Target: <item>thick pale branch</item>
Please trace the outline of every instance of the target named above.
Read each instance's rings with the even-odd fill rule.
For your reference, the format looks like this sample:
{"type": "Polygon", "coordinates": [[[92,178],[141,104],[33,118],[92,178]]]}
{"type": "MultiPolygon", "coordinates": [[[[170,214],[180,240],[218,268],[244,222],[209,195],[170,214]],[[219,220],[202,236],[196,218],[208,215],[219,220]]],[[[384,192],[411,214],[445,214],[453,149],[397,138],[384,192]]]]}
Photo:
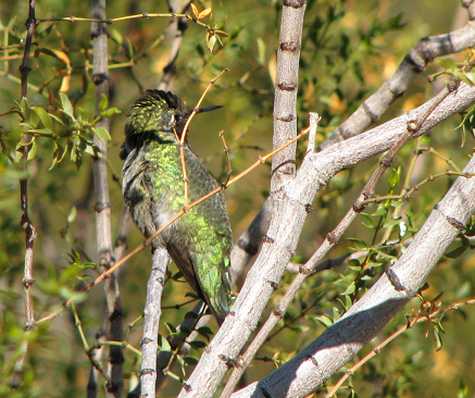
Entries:
{"type": "MultiPolygon", "coordinates": [[[[309,275],[320,270],[323,259],[338,242],[360,212],[364,210],[367,199],[373,196],[378,182],[406,141],[416,134],[424,122],[450,91],[447,87],[438,97],[438,102],[434,102],[432,107],[419,117],[421,118],[412,124],[408,124],[406,133],[395,143],[383,157],[365,185],[361,193],[353,205],[334,230],[327,234],[324,240],[317,250],[306,263],[300,267],[299,274],[295,277],[285,295],[279,302],[244,353],[237,362],[239,365],[235,367],[223,391],[221,398],[229,398],[240,379],[259,349],[264,343],[272,330],[284,315],[288,307],[309,275]]],[[[313,152],[311,139],[309,137],[309,151],[313,152]]],[[[310,115],[311,125],[315,123],[315,116],[310,115]]]]}
{"type": "MultiPolygon", "coordinates": [[[[274,127],[273,136],[273,147],[276,148],[297,135],[297,121],[296,108],[300,51],[303,24],[306,5],[305,0],[287,0],[283,1],[276,69],[276,83],[274,100],[273,123],[274,127]]],[[[271,190],[273,196],[279,188],[293,177],[295,172],[296,143],[279,152],[272,160],[272,169],[271,190]]]]}
{"type": "MultiPolygon", "coordinates": [[[[211,395],[215,392],[230,365],[235,362],[242,348],[256,327],[259,319],[274,290],[278,285],[286,266],[296,247],[309,208],[317,192],[339,171],[386,150],[396,143],[406,133],[409,122],[417,120],[441,100],[436,97],[409,113],[394,119],[365,133],[347,140],[343,143],[336,144],[319,153],[308,153],[294,180],[285,186],[284,193],[286,198],[280,205],[265,237],[262,249],[248,276],[231,312],[210,344],[181,392],[179,397],[201,397],[205,391],[211,395]]],[[[458,89],[445,98],[428,117],[418,131],[422,134],[454,113],[462,111],[475,102],[475,88],[461,83],[458,89]]]]}
{"type": "Polygon", "coordinates": [[[363,102],[353,114],[340,125],[329,139],[322,144],[323,149],[337,142],[359,134],[375,122],[380,119],[394,101],[406,92],[415,76],[422,73],[435,58],[462,51],[475,45],[475,30],[472,22],[468,22],[464,27],[448,33],[427,37],[420,40],[417,45],[412,48],[403,59],[394,74],[374,93],[363,102]]]}
{"type": "MultiPolygon", "coordinates": [[[[394,74],[352,114],[340,125],[327,141],[322,144],[321,148],[327,148],[342,139],[358,135],[379,119],[396,99],[405,93],[414,77],[423,72],[429,63],[435,58],[464,50],[475,45],[475,30],[473,26],[474,22],[469,22],[466,26],[455,31],[422,39],[405,57],[394,74]]],[[[231,253],[232,277],[235,284],[240,285],[246,268],[257,252],[270,223],[272,205],[268,199],[250,225],[247,230],[243,232],[234,246],[231,253]]],[[[474,9],[475,1],[465,0],[464,3],[469,11],[474,9]]],[[[475,15],[475,12],[469,15],[475,15]]]]}
{"type": "MultiPolygon", "coordinates": [[[[304,397],[311,393],[329,377],[348,361],[385,326],[388,321],[411,299],[424,284],[428,276],[453,240],[464,230],[464,226],[475,211],[475,178],[459,177],[444,198],[434,209],[409,246],[395,264],[390,266],[368,292],[337,322],[333,325],[313,343],[286,364],[258,383],[253,384],[233,395],[233,397],[304,397]]],[[[475,157],[474,156],[463,172],[470,173],[475,172],[475,157]]]]}

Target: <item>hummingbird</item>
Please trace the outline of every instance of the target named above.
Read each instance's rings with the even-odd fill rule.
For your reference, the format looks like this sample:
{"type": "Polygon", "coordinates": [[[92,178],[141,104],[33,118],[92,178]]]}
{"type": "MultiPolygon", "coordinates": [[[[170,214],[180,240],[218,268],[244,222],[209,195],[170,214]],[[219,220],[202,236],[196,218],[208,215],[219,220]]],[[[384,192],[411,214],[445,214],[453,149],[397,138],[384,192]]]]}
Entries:
{"type": "MultiPolygon", "coordinates": [[[[134,102],[128,113],[125,128],[125,141],[122,146],[120,156],[124,161],[122,171],[122,189],[125,202],[135,223],[145,237],[150,237],[185,206],[185,192],[184,179],[180,153],[180,139],[187,119],[191,113],[184,105],[180,98],[171,92],[153,89],[147,91],[134,102]]],[[[220,323],[228,312],[230,303],[229,258],[232,241],[230,220],[227,212],[223,194],[220,192],[198,205],[190,209],[173,224],[168,227],[154,240],[153,245],[160,245],[165,248],[189,284],[201,298],[205,301],[220,323]]],[[[188,180],[189,202],[195,201],[220,185],[192,149],[186,141],[183,150],[188,180]]],[[[203,108],[197,112],[208,110],[203,108]]]]}

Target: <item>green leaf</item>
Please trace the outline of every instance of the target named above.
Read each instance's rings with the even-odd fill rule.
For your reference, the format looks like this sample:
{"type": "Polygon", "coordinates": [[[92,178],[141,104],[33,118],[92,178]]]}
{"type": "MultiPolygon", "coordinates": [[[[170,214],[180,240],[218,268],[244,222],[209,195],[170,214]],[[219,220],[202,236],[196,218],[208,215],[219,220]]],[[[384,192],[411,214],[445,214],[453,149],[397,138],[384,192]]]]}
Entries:
{"type": "Polygon", "coordinates": [[[99,107],[100,114],[101,113],[107,109],[109,104],[109,102],[108,97],[104,94],[102,94],[98,107],[99,107]]]}
{"type": "Polygon", "coordinates": [[[60,97],[62,106],[62,111],[72,119],[74,120],[74,113],[72,104],[69,99],[67,95],[63,93],[60,93],[60,97]]]}
{"type": "Polygon", "coordinates": [[[101,116],[105,118],[109,118],[115,115],[121,114],[122,113],[121,110],[116,107],[110,107],[112,108],[105,109],[105,110],[101,112],[101,116]]]}
{"type": "Polygon", "coordinates": [[[341,294],[345,296],[346,296],[350,295],[354,293],[356,289],[356,285],[354,281],[346,288],[346,290],[341,294]]]}
{"type": "Polygon", "coordinates": [[[168,340],[168,339],[163,336],[161,336],[160,352],[161,351],[172,351],[172,348],[168,340]]]}
{"type": "Polygon", "coordinates": [[[388,178],[388,184],[390,188],[391,189],[392,189],[396,188],[400,181],[401,173],[401,167],[399,166],[400,167],[390,169],[392,170],[388,178]]]}
{"type": "Polygon", "coordinates": [[[257,60],[260,65],[265,65],[266,46],[264,40],[260,37],[258,38],[257,39],[257,43],[258,55],[257,60]]]}
{"type": "Polygon", "coordinates": [[[36,140],[33,138],[31,142],[31,145],[29,151],[28,150],[27,160],[32,160],[36,157],[37,151],[38,146],[36,140]]]}
{"type": "Polygon", "coordinates": [[[333,324],[333,321],[328,317],[324,315],[319,315],[321,316],[317,316],[316,319],[317,320],[323,324],[324,326],[328,328],[329,327],[333,324]]]}
{"type": "Polygon", "coordinates": [[[92,129],[94,130],[94,132],[98,137],[104,141],[110,141],[111,139],[111,137],[108,130],[106,128],[102,127],[96,127],[92,129]]]}
{"type": "Polygon", "coordinates": [[[52,130],[53,128],[53,123],[49,113],[43,108],[41,107],[32,107],[32,109],[36,114],[39,118],[44,127],[49,129],[52,130]]]}
{"type": "Polygon", "coordinates": [[[75,221],[77,214],[77,210],[75,206],[73,206],[70,211],[67,218],[67,223],[70,224],[75,221]]]}

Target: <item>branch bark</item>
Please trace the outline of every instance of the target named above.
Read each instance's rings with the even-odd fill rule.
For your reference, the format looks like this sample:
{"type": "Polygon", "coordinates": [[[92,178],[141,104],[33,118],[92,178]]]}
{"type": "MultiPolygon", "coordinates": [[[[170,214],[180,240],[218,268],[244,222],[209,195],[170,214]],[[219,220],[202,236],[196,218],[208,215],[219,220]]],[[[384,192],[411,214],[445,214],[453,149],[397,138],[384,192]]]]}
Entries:
{"type": "MultiPolygon", "coordinates": [[[[379,119],[396,99],[405,93],[411,81],[425,70],[429,63],[438,57],[461,51],[475,45],[475,29],[473,29],[473,22],[468,22],[464,27],[448,33],[429,37],[420,40],[418,44],[411,49],[405,57],[394,74],[352,114],[342,123],[321,147],[325,149],[343,139],[358,135],[379,119]]],[[[235,285],[240,285],[247,267],[252,259],[257,253],[270,222],[272,205],[268,199],[254,219],[247,230],[243,232],[234,246],[231,253],[231,275],[235,285]]],[[[472,21],[475,14],[475,0],[464,0],[464,5],[468,10],[472,21]]]]}
{"type": "MultiPolygon", "coordinates": [[[[475,211],[475,178],[459,177],[440,203],[435,206],[432,212],[407,249],[395,263],[391,265],[367,293],[337,322],[328,329],[317,339],[294,358],[258,383],[254,383],[232,396],[238,398],[251,397],[304,397],[313,392],[327,379],[348,361],[367,343],[381,331],[386,324],[417,292],[424,284],[428,276],[453,240],[464,230],[464,226],[475,211]]],[[[475,172],[475,155],[464,170],[468,174],[475,172]]]]}
{"type": "MultiPolygon", "coordinates": [[[[22,281],[25,300],[24,304],[25,312],[25,321],[24,326],[26,331],[29,331],[35,327],[34,307],[32,291],[32,287],[34,283],[33,271],[34,261],[34,245],[36,238],[36,230],[29,216],[28,178],[24,177],[20,179],[20,207],[21,213],[20,226],[24,231],[25,243],[24,266],[24,275],[22,281]]],[[[36,0],[28,0],[28,16],[25,23],[27,32],[24,47],[22,61],[19,68],[21,85],[20,92],[20,101],[27,100],[28,92],[28,75],[31,70],[30,61],[30,54],[33,38],[35,34],[37,22],[35,12],[36,0]]],[[[28,350],[28,342],[26,339],[22,344],[21,354],[15,365],[13,374],[9,384],[12,386],[17,387],[21,385],[22,381],[23,368],[28,350]]],[[[28,155],[31,147],[32,137],[28,134],[23,134],[22,159],[24,171],[26,172],[28,168],[28,155]]]]}
{"type": "MultiPolygon", "coordinates": [[[[282,11],[279,40],[279,46],[277,51],[276,80],[273,117],[273,147],[277,148],[297,135],[297,113],[296,108],[297,98],[299,65],[301,41],[306,4],[305,0],[284,0],[282,11]]],[[[240,237],[237,243],[233,248],[230,256],[231,262],[231,270],[230,274],[233,287],[237,290],[237,287],[241,286],[248,265],[257,252],[263,236],[268,229],[275,200],[279,200],[280,188],[295,175],[295,162],[297,143],[294,143],[275,155],[272,160],[271,194],[264,204],[262,208],[249,227],[240,237]]]]}
{"type": "MultiPolygon", "coordinates": [[[[111,222],[111,208],[108,178],[107,155],[107,143],[96,135],[93,140],[100,154],[93,159],[93,176],[95,196],[96,226],[96,240],[99,263],[105,269],[109,268],[113,261],[111,222]]],[[[93,70],[92,79],[96,88],[96,109],[100,108],[99,104],[103,97],[109,97],[108,50],[108,40],[105,23],[92,22],[91,27],[91,34],[93,58],[93,70]]],[[[105,283],[105,293],[107,306],[108,340],[121,341],[123,337],[122,318],[122,308],[120,300],[120,293],[117,275],[113,274],[105,283]]],[[[109,367],[108,371],[110,382],[107,386],[108,393],[115,397],[120,397],[123,386],[123,374],[122,365],[124,360],[121,347],[112,345],[109,349],[109,367]]],[[[106,20],[106,0],[92,0],[91,17],[95,19],[106,20]]],[[[110,121],[103,117],[96,126],[110,130],[110,121]]]]}
{"type": "MultiPolygon", "coordinates": [[[[180,393],[179,397],[199,397],[214,393],[229,367],[234,364],[241,350],[256,327],[257,323],[273,292],[278,285],[286,266],[294,252],[309,208],[315,196],[336,173],[357,163],[388,149],[398,141],[405,133],[409,122],[417,120],[437,103],[439,98],[434,98],[412,111],[360,135],[347,140],[343,143],[336,144],[321,152],[307,154],[295,178],[284,187],[284,194],[286,198],[282,203],[276,217],[272,220],[261,251],[244,284],[231,312],[201,358],[195,369],[180,393]]],[[[421,126],[418,134],[422,134],[454,113],[462,111],[475,102],[475,88],[462,83],[459,88],[441,102],[421,126]]]]}
{"type": "Polygon", "coordinates": [[[152,267],[147,287],[147,294],[144,312],[144,329],[143,338],[141,342],[142,354],[142,360],[140,377],[141,393],[141,397],[148,398],[154,398],[156,385],[157,371],[158,333],[161,313],[161,300],[163,288],[165,280],[167,266],[170,258],[166,249],[158,245],[153,252],[152,267]]]}
{"type": "MultiPolygon", "coordinates": [[[[168,61],[166,65],[163,69],[163,73],[158,88],[161,90],[170,90],[176,73],[176,61],[178,57],[184,34],[188,26],[188,23],[186,19],[181,17],[175,17],[174,19],[166,29],[165,36],[168,42],[171,42],[171,48],[168,61]]],[[[185,13],[191,4],[191,1],[187,1],[181,6],[184,1],[176,0],[168,0],[168,6],[170,13],[185,13]]]]}
{"type": "MultiPolygon", "coordinates": [[[[294,279],[285,294],[259,331],[245,352],[239,359],[222,393],[220,398],[229,398],[249,365],[259,349],[264,343],[275,326],[283,317],[288,307],[309,275],[319,271],[324,258],[338,242],[360,212],[364,210],[367,205],[366,199],[373,197],[378,182],[385,172],[389,168],[398,152],[412,135],[416,134],[426,119],[450,92],[448,87],[437,96],[438,100],[412,125],[408,124],[406,133],[393,145],[380,161],[378,165],[366,183],[362,191],[352,206],[334,230],[327,234],[324,240],[317,250],[305,264],[299,268],[299,273],[294,279]]],[[[315,143],[309,139],[309,150],[313,152],[315,143]]],[[[316,136],[312,133],[309,137],[316,136]]]]}
{"type": "MultiPolygon", "coordinates": [[[[28,200],[28,179],[23,177],[20,181],[20,206],[22,214],[20,223],[25,235],[24,277],[22,282],[24,287],[25,295],[25,329],[29,330],[33,328],[35,324],[33,302],[31,288],[34,283],[33,274],[33,268],[34,242],[36,238],[36,231],[29,216],[28,209],[29,205],[28,200]]],[[[25,24],[27,31],[25,42],[22,62],[19,69],[21,76],[21,99],[27,99],[28,91],[28,75],[31,70],[30,61],[30,53],[37,22],[35,14],[35,0],[29,0],[29,13],[25,24]]],[[[32,137],[26,133],[23,138],[22,157],[26,171],[27,166],[27,160],[32,137]]]]}

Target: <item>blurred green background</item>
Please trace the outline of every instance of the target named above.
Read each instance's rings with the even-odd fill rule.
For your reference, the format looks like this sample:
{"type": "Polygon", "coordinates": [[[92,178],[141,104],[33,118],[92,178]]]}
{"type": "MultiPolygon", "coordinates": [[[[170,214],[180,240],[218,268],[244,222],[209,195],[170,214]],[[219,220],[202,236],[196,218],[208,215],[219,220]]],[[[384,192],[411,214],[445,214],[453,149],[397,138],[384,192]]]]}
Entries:
{"type": "MultiPolygon", "coordinates": [[[[210,51],[206,29],[190,22],[177,61],[173,90],[192,107],[212,77],[225,67],[230,69],[207,96],[206,103],[225,105],[221,110],[195,117],[189,139],[193,148],[222,182],[226,177],[226,159],[218,131],[224,130],[234,172],[242,170],[271,149],[273,88],[281,2],[267,0],[241,1],[194,1],[200,11],[211,6],[212,14],[204,22],[227,33],[210,51]]],[[[298,104],[299,126],[305,127],[308,111],[317,111],[323,116],[318,137],[320,142],[361,103],[362,99],[388,79],[404,56],[422,37],[449,31],[464,24],[464,11],[456,0],[436,1],[352,0],[308,1],[304,27],[298,104]]],[[[22,286],[24,239],[20,224],[18,181],[24,173],[21,163],[16,161],[15,148],[23,135],[17,114],[0,116],[0,397],[84,397],[90,367],[71,316],[67,313],[27,335],[23,330],[23,299],[22,286]],[[26,338],[31,341],[23,368],[21,386],[13,390],[9,384],[26,338]]],[[[368,254],[340,268],[310,277],[284,320],[246,374],[247,383],[261,377],[303,348],[367,289],[385,266],[400,254],[401,244],[417,231],[431,209],[454,180],[445,176],[425,185],[407,202],[396,201],[369,208],[352,226],[332,256],[365,249],[368,254]],[[388,249],[378,248],[377,244],[389,229],[396,246],[388,249]],[[390,218],[400,206],[403,222],[390,218]]],[[[38,139],[36,156],[29,163],[30,213],[39,236],[35,244],[34,295],[37,318],[52,311],[72,290],[80,278],[88,280],[98,273],[93,264],[95,253],[94,204],[91,177],[91,157],[85,155],[79,165],[72,162],[68,153],[60,164],[49,170],[54,155],[53,139],[38,139]]],[[[383,397],[470,397],[475,391],[475,349],[473,309],[469,307],[444,319],[436,335],[444,337],[439,348],[432,328],[422,324],[407,332],[351,378],[351,387],[341,388],[340,396],[383,397]]],[[[162,37],[170,18],[151,18],[115,23],[108,26],[111,82],[111,105],[124,112],[112,119],[109,149],[113,228],[115,234],[123,206],[119,183],[121,164],[118,154],[123,138],[124,113],[143,88],[154,88],[158,84],[170,50],[169,39],[162,37]]],[[[90,25],[86,22],[46,22],[39,25],[32,49],[29,103],[56,113],[60,86],[68,94],[78,114],[91,119],[95,111],[94,85],[91,80],[90,25]]],[[[438,127],[428,136],[405,146],[386,182],[380,184],[378,193],[399,192],[405,179],[413,184],[437,173],[464,167],[474,142],[470,132],[463,137],[458,115],[438,127]],[[418,157],[413,175],[406,176],[416,147],[428,149],[418,157]]],[[[307,221],[295,261],[305,261],[349,207],[375,164],[374,159],[337,175],[317,200],[307,221]]],[[[0,114],[13,108],[20,95],[19,73],[27,12],[27,0],[0,3],[1,38],[0,65],[0,114]]],[[[454,250],[464,245],[459,239],[437,268],[423,294],[429,300],[443,293],[442,300],[448,303],[474,294],[475,258],[473,250],[454,250]]],[[[235,238],[248,226],[266,197],[269,185],[269,165],[264,165],[227,191],[226,196],[235,238]]],[[[142,313],[151,254],[147,250],[131,259],[122,271],[120,282],[126,325],[142,313]]],[[[383,118],[387,119],[421,104],[432,95],[434,87],[426,81],[429,74],[442,70],[443,65],[436,62],[413,82],[408,93],[398,100],[383,118]]],[[[103,289],[96,287],[78,307],[85,331],[91,343],[104,321],[103,289]]],[[[36,17],[89,16],[88,2],[38,0],[36,17]]],[[[141,12],[167,12],[164,1],[116,0],[107,5],[109,18],[141,12]]],[[[159,396],[175,397],[180,387],[180,380],[188,374],[203,348],[195,347],[181,364],[179,359],[159,396]]],[[[188,301],[186,284],[168,280],[163,305],[170,306],[188,301]]],[[[164,310],[160,334],[167,337],[192,304],[164,310]]],[[[126,350],[125,370],[127,381],[137,375],[138,357],[126,350]]],[[[141,336],[141,322],[125,333],[127,341],[138,348],[141,336]]],[[[130,249],[142,242],[138,231],[132,226],[127,238],[130,249]]],[[[408,309],[386,329],[388,334],[404,321],[404,316],[412,310],[408,309]]],[[[275,298],[280,295],[292,278],[288,274],[275,298]]],[[[305,151],[305,141],[299,145],[299,160],[305,151]]],[[[463,60],[463,54],[453,58],[463,60]]]]}

